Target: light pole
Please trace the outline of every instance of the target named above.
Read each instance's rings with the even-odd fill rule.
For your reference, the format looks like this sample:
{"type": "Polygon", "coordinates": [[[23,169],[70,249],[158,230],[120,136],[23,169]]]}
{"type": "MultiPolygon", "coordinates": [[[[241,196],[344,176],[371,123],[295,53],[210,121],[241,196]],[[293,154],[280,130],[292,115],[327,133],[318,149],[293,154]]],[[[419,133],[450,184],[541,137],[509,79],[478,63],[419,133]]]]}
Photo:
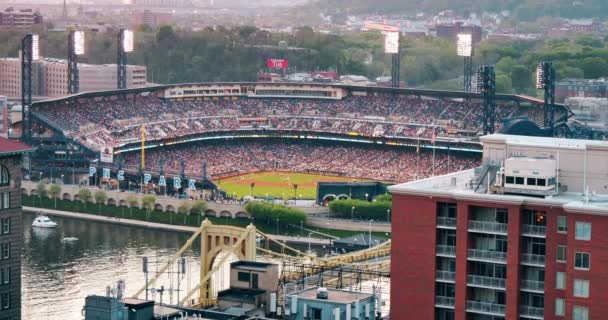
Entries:
{"type": "Polygon", "coordinates": [[[300,231],[300,236],[303,236],[303,221],[300,221],[300,225],[301,229],[300,227],[301,231],[300,229],[301,233],[300,231]]]}
{"type": "Polygon", "coordinates": [[[367,192],[365,195],[365,201],[369,201],[368,198],[369,194],[367,192]]]}
{"type": "Polygon", "coordinates": [[[279,235],[279,218],[277,218],[276,221],[276,235],[279,235]]]}
{"type": "Polygon", "coordinates": [[[355,206],[352,206],[351,211],[351,220],[354,221],[354,216],[355,206]]]}
{"type": "Polygon", "coordinates": [[[61,174],[61,184],[64,184],[64,174],[61,174]]]}
{"type": "Polygon", "coordinates": [[[390,211],[392,210],[388,209],[387,210],[387,220],[385,221],[390,222],[390,211]]]}

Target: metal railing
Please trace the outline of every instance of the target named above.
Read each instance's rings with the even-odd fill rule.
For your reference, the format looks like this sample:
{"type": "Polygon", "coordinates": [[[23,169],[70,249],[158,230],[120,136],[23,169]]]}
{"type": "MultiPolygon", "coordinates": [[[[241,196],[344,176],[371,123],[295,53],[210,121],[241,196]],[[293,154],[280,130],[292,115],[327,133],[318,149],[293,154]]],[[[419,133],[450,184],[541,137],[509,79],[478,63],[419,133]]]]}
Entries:
{"type": "Polygon", "coordinates": [[[493,288],[506,289],[506,279],[502,278],[492,277],[473,275],[467,275],[467,285],[486,287],[493,288]]]}
{"type": "Polygon", "coordinates": [[[501,223],[488,221],[484,221],[470,220],[468,227],[470,231],[487,232],[503,234],[507,234],[507,223],[501,223]]]}
{"type": "Polygon", "coordinates": [[[522,227],[522,234],[526,235],[542,236],[546,236],[546,227],[544,226],[538,226],[534,225],[524,224],[522,227]]]}
{"type": "Polygon", "coordinates": [[[529,254],[524,253],[521,258],[521,262],[522,264],[526,264],[538,266],[545,266],[545,255],[529,254]]]}
{"type": "Polygon", "coordinates": [[[436,280],[449,281],[454,282],[456,273],[452,271],[437,270],[436,273],[436,280]]]}
{"type": "Polygon", "coordinates": [[[456,256],[456,250],[455,246],[443,245],[437,245],[436,248],[436,254],[439,255],[454,257],[456,256]]]}
{"type": "Polygon", "coordinates": [[[527,280],[523,279],[521,281],[521,289],[526,290],[530,290],[544,292],[544,281],[527,280]]]}
{"type": "Polygon", "coordinates": [[[455,304],[455,298],[453,297],[440,296],[436,296],[435,299],[435,305],[443,307],[451,307],[453,308],[455,304]]]}
{"type": "Polygon", "coordinates": [[[543,319],[544,317],[544,308],[535,307],[529,306],[520,306],[519,309],[520,316],[531,317],[533,317],[543,319]]]}
{"type": "Polygon", "coordinates": [[[487,260],[493,262],[506,262],[507,254],[506,252],[477,249],[469,249],[468,252],[468,258],[475,259],[483,260],[487,260]]]}
{"type": "Polygon", "coordinates": [[[444,217],[437,217],[437,226],[440,227],[456,228],[457,221],[456,218],[444,217]]]}
{"type": "Polygon", "coordinates": [[[495,315],[504,316],[505,314],[505,304],[500,304],[485,302],[471,301],[467,301],[467,311],[484,313],[487,314],[491,314],[495,315]]]}

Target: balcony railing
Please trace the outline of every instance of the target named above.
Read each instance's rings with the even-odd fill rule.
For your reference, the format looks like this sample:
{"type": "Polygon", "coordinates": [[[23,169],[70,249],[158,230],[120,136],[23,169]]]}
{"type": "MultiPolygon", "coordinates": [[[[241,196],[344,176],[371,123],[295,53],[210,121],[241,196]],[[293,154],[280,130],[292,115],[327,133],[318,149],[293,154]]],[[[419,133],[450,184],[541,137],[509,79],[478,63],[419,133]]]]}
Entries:
{"type": "Polygon", "coordinates": [[[475,312],[494,315],[503,316],[505,315],[505,304],[500,304],[485,302],[467,301],[467,311],[471,312],[475,312]]]}
{"type": "Polygon", "coordinates": [[[523,255],[522,253],[521,264],[524,264],[538,266],[545,266],[545,255],[529,254],[524,253],[523,255]]]}
{"type": "Polygon", "coordinates": [[[437,270],[436,273],[436,280],[441,281],[455,282],[455,272],[449,271],[437,270]]]}
{"type": "Polygon", "coordinates": [[[521,316],[540,319],[544,319],[544,308],[535,307],[529,306],[520,306],[519,311],[521,316]]]}
{"type": "Polygon", "coordinates": [[[506,263],[507,254],[506,252],[477,249],[468,249],[468,258],[470,259],[486,261],[495,262],[499,262],[506,263]]]}
{"type": "Polygon", "coordinates": [[[524,224],[522,227],[522,234],[527,235],[538,236],[545,237],[546,235],[546,227],[544,226],[538,226],[534,225],[524,224]]]}
{"type": "Polygon", "coordinates": [[[521,282],[521,289],[524,290],[529,290],[541,292],[544,292],[544,281],[526,280],[524,278],[521,282]]]}
{"type": "Polygon", "coordinates": [[[444,217],[437,217],[437,227],[452,228],[456,228],[456,224],[457,222],[456,218],[444,217]]]}
{"type": "Polygon", "coordinates": [[[488,221],[484,221],[470,220],[469,223],[469,231],[482,232],[494,233],[499,234],[507,234],[507,223],[501,223],[488,221]]]}
{"type": "Polygon", "coordinates": [[[467,284],[472,286],[476,286],[488,288],[492,288],[505,289],[506,287],[506,279],[502,278],[492,277],[473,275],[467,275],[467,284]]]}
{"type": "Polygon", "coordinates": [[[456,250],[455,246],[443,245],[437,245],[436,248],[436,254],[439,255],[444,256],[455,257],[456,255],[456,250]]]}
{"type": "Polygon", "coordinates": [[[440,307],[453,308],[455,304],[455,298],[453,297],[440,296],[436,296],[435,299],[435,305],[440,307]]]}

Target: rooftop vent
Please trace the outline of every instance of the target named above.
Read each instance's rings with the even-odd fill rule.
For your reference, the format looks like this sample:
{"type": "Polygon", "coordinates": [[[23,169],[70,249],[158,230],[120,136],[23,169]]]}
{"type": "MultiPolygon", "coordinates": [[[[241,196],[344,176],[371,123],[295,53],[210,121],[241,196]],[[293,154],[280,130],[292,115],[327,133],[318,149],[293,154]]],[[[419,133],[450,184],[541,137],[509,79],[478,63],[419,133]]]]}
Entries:
{"type": "Polygon", "coordinates": [[[318,288],[317,291],[317,299],[321,299],[326,300],[328,299],[328,290],[325,288],[318,288]]]}

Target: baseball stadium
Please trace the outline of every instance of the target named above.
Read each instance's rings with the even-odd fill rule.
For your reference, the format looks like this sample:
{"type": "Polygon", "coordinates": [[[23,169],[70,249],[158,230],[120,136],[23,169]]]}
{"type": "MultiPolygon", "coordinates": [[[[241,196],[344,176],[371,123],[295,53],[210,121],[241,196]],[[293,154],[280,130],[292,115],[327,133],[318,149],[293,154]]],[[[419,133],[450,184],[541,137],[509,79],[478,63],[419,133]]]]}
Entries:
{"type": "MultiPolygon", "coordinates": [[[[54,100],[36,102],[29,108],[30,130],[24,130],[25,138],[38,148],[26,167],[32,178],[57,177],[76,183],[105,183],[110,188],[131,189],[182,196],[189,180],[209,198],[240,199],[247,196],[292,199],[317,199],[317,182],[379,181],[389,183],[404,182],[476,167],[481,161],[481,146],[477,138],[487,131],[505,132],[514,131],[540,136],[547,117],[541,100],[525,96],[496,94],[492,112],[488,113],[483,96],[473,93],[443,91],[301,83],[198,83],[156,86],[144,88],[82,93],[54,100]],[[125,179],[115,179],[120,171],[125,179]],[[149,175],[145,182],[142,175],[149,175]]],[[[565,105],[556,105],[555,125],[558,135],[568,129],[566,123],[572,113],[565,105]]]]}

